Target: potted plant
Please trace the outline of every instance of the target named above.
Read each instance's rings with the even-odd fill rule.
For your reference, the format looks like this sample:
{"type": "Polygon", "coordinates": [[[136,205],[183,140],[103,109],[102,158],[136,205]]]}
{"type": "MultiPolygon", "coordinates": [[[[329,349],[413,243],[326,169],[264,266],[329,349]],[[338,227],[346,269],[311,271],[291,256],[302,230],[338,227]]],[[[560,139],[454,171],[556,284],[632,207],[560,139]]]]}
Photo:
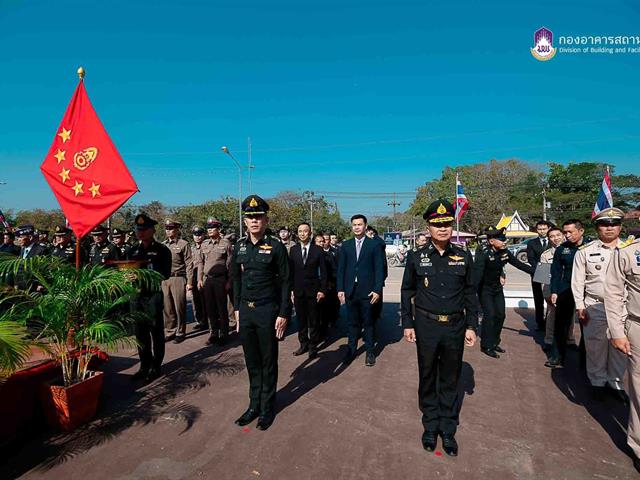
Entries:
{"type": "Polygon", "coordinates": [[[20,275],[28,280],[26,289],[8,289],[0,294],[0,302],[9,297],[11,305],[6,313],[7,319],[26,326],[36,341],[45,342],[53,360],[61,365],[61,377],[59,381],[44,385],[41,390],[41,397],[48,421],[55,428],[70,430],[87,421],[95,415],[102,386],[103,374],[90,369],[92,359],[102,351],[109,351],[136,344],[128,329],[135,321],[151,321],[144,312],[131,312],[129,308],[130,301],[136,296],[140,288],[158,289],[161,281],[159,273],[144,269],[123,269],[86,265],[78,269],[62,259],[42,256],[25,259],[0,257],[0,276],[20,275]]]}

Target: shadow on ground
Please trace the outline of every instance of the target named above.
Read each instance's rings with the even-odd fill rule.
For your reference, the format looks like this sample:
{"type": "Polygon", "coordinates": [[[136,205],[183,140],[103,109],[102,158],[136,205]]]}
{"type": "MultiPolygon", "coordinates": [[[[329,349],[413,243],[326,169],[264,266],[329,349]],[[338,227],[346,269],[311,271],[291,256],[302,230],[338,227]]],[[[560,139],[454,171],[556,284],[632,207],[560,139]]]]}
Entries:
{"type": "Polygon", "coordinates": [[[101,401],[102,407],[94,421],[70,433],[58,434],[48,432],[32,435],[27,441],[13,445],[0,469],[0,478],[15,478],[33,469],[46,471],[92,448],[117,438],[120,433],[133,426],[154,423],[160,419],[167,420],[183,426],[183,432],[188,430],[201,415],[200,409],[186,402],[178,401],[181,397],[210,385],[209,376],[233,376],[244,370],[244,362],[241,353],[224,352],[211,348],[204,348],[166,363],[163,367],[164,376],[150,384],[142,386],[131,382],[130,376],[118,373],[137,363],[136,359],[114,356],[105,366],[105,384],[101,401]]]}

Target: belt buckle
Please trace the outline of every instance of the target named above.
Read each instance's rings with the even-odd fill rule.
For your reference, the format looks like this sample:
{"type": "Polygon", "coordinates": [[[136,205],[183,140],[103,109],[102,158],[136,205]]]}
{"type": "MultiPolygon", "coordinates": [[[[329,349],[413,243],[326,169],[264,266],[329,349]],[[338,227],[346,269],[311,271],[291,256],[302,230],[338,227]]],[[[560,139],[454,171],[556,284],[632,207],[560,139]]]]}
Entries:
{"type": "Polygon", "coordinates": [[[438,322],[445,323],[449,322],[449,315],[437,315],[438,318],[437,319],[438,322]]]}
{"type": "Polygon", "coordinates": [[[251,301],[252,302],[247,302],[247,306],[252,309],[255,308],[255,302],[251,301]]]}

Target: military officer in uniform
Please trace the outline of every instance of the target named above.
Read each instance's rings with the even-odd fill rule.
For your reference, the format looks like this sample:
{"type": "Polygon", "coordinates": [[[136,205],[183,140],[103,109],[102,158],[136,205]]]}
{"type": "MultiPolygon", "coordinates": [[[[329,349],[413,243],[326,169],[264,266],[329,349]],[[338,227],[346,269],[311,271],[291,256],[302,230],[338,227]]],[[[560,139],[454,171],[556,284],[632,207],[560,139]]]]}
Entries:
{"type": "Polygon", "coordinates": [[[113,228],[112,233],[112,243],[116,246],[119,251],[120,259],[127,259],[129,256],[132,249],[132,246],[125,241],[125,236],[126,234],[124,230],[119,228],[113,228]]]}
{"type": "Polygon", "coordinates": [[[286,248],[288,253],[290,251],[291,247],[297,244],[291,239],[291,235],[290,230],[287,226],[281,226],[278,232],[278,237],[280,241],[286,248]]]}
{"type": "Polygon", "coordinates": [[[488,242],[487,247],[478,249],[473,267],[474,279],[483,313],[481,343],[481,351],[490,357],[499,358],[499,354],[506,351],[500,346],[501,332],[505,318],[505,301],[502,280],[504,266],[508,263],[532,276],[535,268],[519,261],[510,251],[505,248],[507,239],[504,228],[489,227],[486,232],[488,242]]]}
{"type": "Polygon", "coordinates": [[[201,247],[205,237],[205,230],[200,226],[194,226],[192,229],[193,243],[191,247],[192,258],[194,267],[193,269],[192,288],[192,307],[195,324],[193,328],[194,331],[200,331],[206,329],[208,324],[207,320],[202,287],[199,283],[198,276],[202,269],[202,254],[201,247]]]}
{"type": "Polygon", "coordinates": [[[42,247],[45,252],[45,255],[49,255],[51,252],[53,246],[49,239],[49,230],[39,230],[36,232],[38,239],[37,243],[42,247]]]}
{"type": "Polygon", "coordinates": [[[555,368],[564,365],[567,347],[567,340],[569,329],[573,328],[575,313],[575,304],[571,288],[571,280],[574,258],[577,251],[584,243],[584,227],[580,221],[572,219],[563,222],[563,231],[566,241],[556,248],[551,267],[551,281],[550,285],[551,295],[551,303],[556,306],[555,314],[554,339],[558,354],[557,358],[550,358],[544,365],[550,368],[555,368]]]}
{"type": "Polygon", "coordinates": [[[89,253],[89,263],[92,265],[104,265],[111,260],[117,260],[121,259],[119,250],[111,243],[107,240],[108,229],[102,225],[98,225],[90,232],[93,242],[91,245],[89,253]]]}
{"type": "Polygon", "coordinates": [[[629,387],[630,407],[627,442],[633,452],[633,463],[636,470],[640,473],[640,241],[631,237],[614,251],[604,282],[604,306],[612,345],[627,356],[627,367],[629,375],[629,387]]]}
{"type": "MultiPolygon", "coordinates": [[[[56,226],[54,231],[55,243],[51,250],[50,255],[56,257],[63,258],[71,264],[75,266],[76,258],[76,245],[72,238],[72,230],[63,225],[56,226]]],[[[81,262],[87,260],[81,247],[81,262]]]]}
{"type": "Polygon", "coordinates": [[[172,257],[170,277],[162,282],[162,286],[164,305],[164,317],[166,333],[164,340],[168,341],[173,339],[176,344],[181,343],[186,338],[187,307],[186,291],[192,289],[193,269],[193,262],[191,254],[191,248],[186,240],[180,238],[180,223],[167,219],[164,225],[167,238],[163,243],[171,251],[172,257]]]}
{"type": "Polygon", "coordinates": [[[283,338],[291,310],[290,295],[289,265],[286,247],[274,237],[264,234],[268,224],[268,216],[269,204],[257,195],[252,195],[243,200],[242,207],[247,234],[235,244],[231,261],[235,312],[250,382],[249,394],[250,400],[249,408],[235,421],[236,425],[245,426],[258,417],[257,429],[264,430],[269,428],[275,418],[275,401],[278,371],[278,339],[283,338]]]}
{"type": "MultiPolygon", "coordinates": [[[[150,315],[151,321],[136,321],[135,331],[140,359],[140,370],[132,376],[132,380],[145,379],[152,381],[160,376],[165,349],[163,314],[163,296],[162,291],[141,290],[133,310],[142,310],[150,315]]],[[[141,267],[156,271],[165,279],[170,277],[172,265],[172,254],[168,247],[154,240],[156,222],[145,214],[138,214],[135,219],[137,238],[141,241],[131,250],[129,259],[142,261],[141,267]]]]}
{"type": "Polygon", "coordinates": [[[604,305],[604,285],[606,272],[615,249],[622,243],[619,238],[624,212],[617,208],[607,208],[598,213],[593,220],[597,231],[598,239],[586,244],[576,252],[572,271],[571,286],[578,318],[583,327],[584,340],[586,349],[586,372],[597,399],[602,397],[606,386],[612,389],[617,398],[626,401],[622,380],[626,370],[627,357],[611,345],[607,337],[607,320],[604,305]]]}
{"type": "Polygon", "coordinates": [[[476,331],[478,318],[478,301],[472,275],[473,260],[470,253],[450,242],[453,230],[454,212],[453,206],[446,200],[437,200],[429,205],[423,216],[427,223],[431,238],[430,242],[414,251],[409,252],[401,289],[401,313],[405,339],[417,345],[419,373],[419,401],[424,429],[422,443],[427,452],[436,449],[438,433],[441,437],[443,449],[448,455],[457,456],[458,446],[454,436],[459,422],[459,407],[458,391],[464,346],[473,346],[476,341],[476,331]],[[412,299],[415,299],[415,317],[413,313],[412,299]]]}
{"type": "Polygon", "coordinates": [[[226,340],[229,328],[227,293],[229,289],[229,270],[232,252],[232,246],[229,240],[221,236],[220,230],[222,225],[217,219],[212,217],[207,220],[208,239],[202,242],[198,278],[198,284],[202,291],[204,299],[210,333],[206,343],[210,345],[217,343],[223,344],[226,340]]]}

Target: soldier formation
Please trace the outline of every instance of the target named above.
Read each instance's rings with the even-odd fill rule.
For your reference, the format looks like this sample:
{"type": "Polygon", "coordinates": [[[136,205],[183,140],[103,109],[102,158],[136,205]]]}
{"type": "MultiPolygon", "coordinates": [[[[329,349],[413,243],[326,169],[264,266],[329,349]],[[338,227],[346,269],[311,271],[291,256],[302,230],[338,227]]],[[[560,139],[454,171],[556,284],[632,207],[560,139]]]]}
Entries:
{"type": "MultiPolygon", "coordinates": [[[[147,311],[154,321],[136,325],[141,368],[132,378],[151,380],[160,377],[166,342],[182,343],[187,334],[187,293],[191,293],[195,324],[192,331],[209,331],[206,345],[225,344],[233,324],[241,341],[249,378],[249,405],[235,423],[244,426],[258,418],[257,429],[267,430],[274,421],[278,371],[278,341],[283,338],[295,306],[299,345],[294,354],[316,359],[320,345],[340,316],[340,304],[347,305],[348,343],[343,363],[346,367],[357,358],[359,337],[363,337],[366,367],[375,366],[375,330],[382,311],[384,282],[387,276],[385,245],[363,214],[351,217],[353,237],[340,244],[335,234],[313,234],[308,223],[297,225],[297,243],[292,240],[289,228],[281,226],[275,236],[269,233],[269,203],[253,194],[242,203],[246,236],[233,243],[222,235],[221,222],[213,217],[191,230],[193,244],[181,238],[181,224],[169,218],[164,223],[167,240],[159,243],[155,238],[156,221],[141,213],[135,220],[135,243],[128,232],[113,228],[110,243],[106,227],[98,226],[91,231],[92,245],[77,249],[69,227],[56,226],[53,245],[48,243],[48,232],[38,232],[28,224],[14,232],[21,242],[18,248],[11,232],[5,233],[0,251],[25,258],[48,254],[75,263],[78,251],[82,262],[109,266],[120,260],[138,261],[163,275],[162,290],[141,292],[135,307],[147,311]]],[[[458,392],[464,348],[475,345],[482,310],[481,352],[497,360],[506,350],[501,344],[501,331],[505,319],[504,266],[508,263],[531,275],[538,330],[545,333],[546,366],[553,369],[564,367],[568,348],[575,344],[574,327],[576,317],[580,326],[582,356],[595,397],[611,394],[630,405],[628,442],[635,455],[634,465],[640,470],[640,241],[619,240],[624,213],[616,208],[605,209],[593,218],[598,238],[592,241],[585,238],[581,221],[568,219],[560,228],[542,220],[536,226],[538,237],[527,243],[528,263],[519,262],[507,248],[505,230],[491,227],[486,231],[487,244],[477,249],[474,258],[468,250],[451,242],[455,208],[444,199],[431,203],[424,213],[429,239],[424,234],[408,254],[401,289],[401,315],[405,340],[416,344],[419,370],[418,396],[424,430],[422,447],[433,452],[440,436],[444,452],[455,457],[458,453],[456,434],[460,407],[458,392]],[[628,370],[630,381],[626,394],[622,378],[628,370]]]]}

